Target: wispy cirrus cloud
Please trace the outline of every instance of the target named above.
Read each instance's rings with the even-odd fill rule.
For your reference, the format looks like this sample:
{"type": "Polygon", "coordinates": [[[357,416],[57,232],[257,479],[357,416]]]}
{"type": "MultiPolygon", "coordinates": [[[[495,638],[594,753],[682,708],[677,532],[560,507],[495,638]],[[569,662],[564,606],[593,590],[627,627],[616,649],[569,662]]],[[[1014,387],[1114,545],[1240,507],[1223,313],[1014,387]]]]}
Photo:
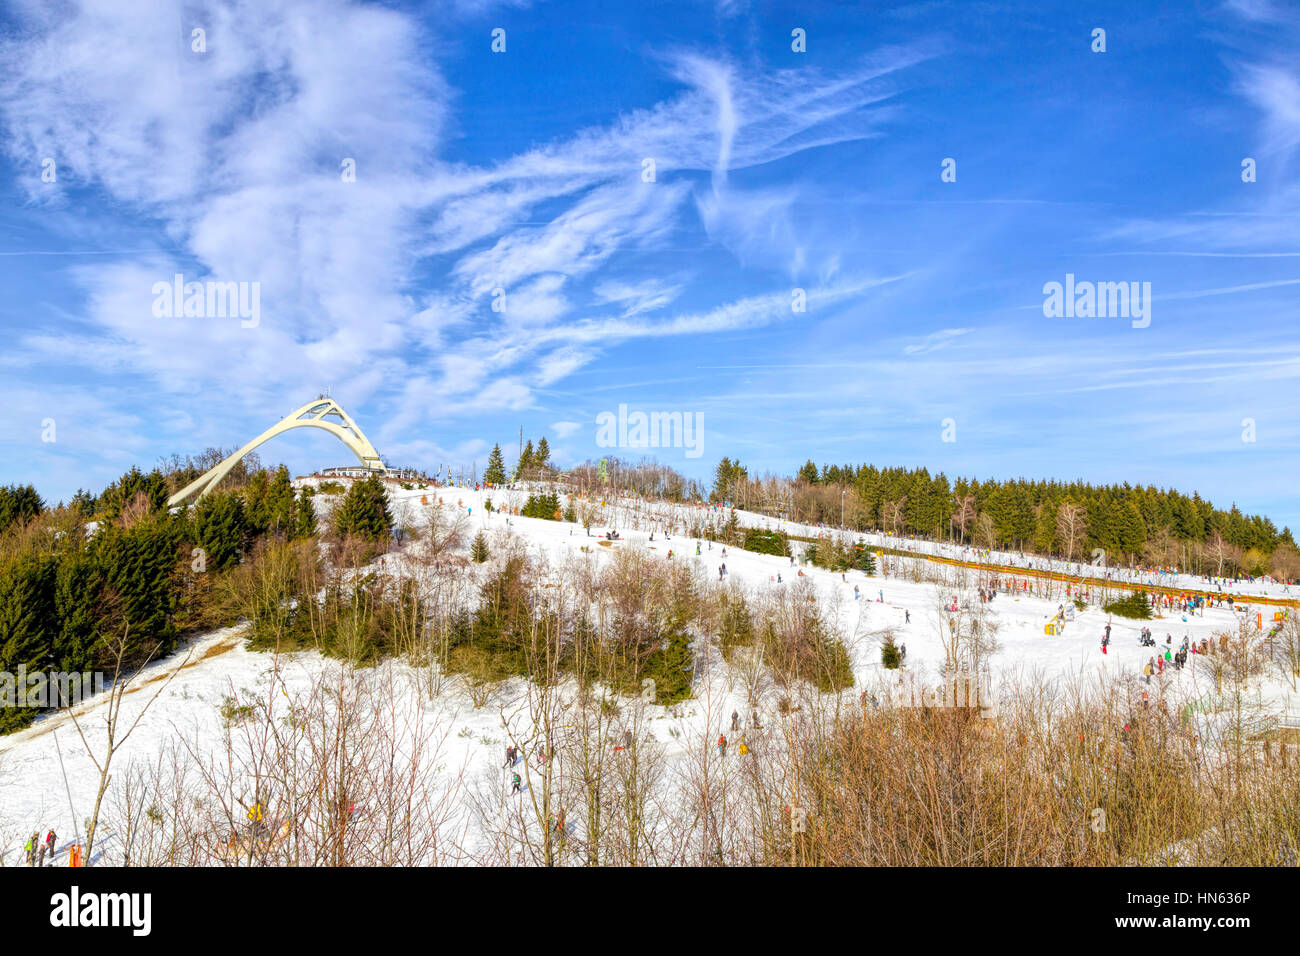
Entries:
{"type": "Polygon", "coordinates": [[[957,338],[974,331],[970,328],[949,328],[927,335],[920,341],[904,346],[903,353],[909,355],[935,351],[944,347],[957,338]]]}
{"type": "MultiPolygon", "coordinates": [[[[932,54],[920,47],[890,49],[837,70],[767,69],[700,51],[662,51],[658,61],[680,91],[661,102],[628,111],[606,126],[585,128],[527,151],[478,165],[444,162],[439,147],[456,95],[426,51],[427,29],[401,11],[332,0],[265,5],[247,0],[208,1],[187,9],[186,21],[204,25],[207,50],[195,52],[173,6],[160,0],[129,6],[90,1],[66,7],[19,4],[24,30],[1,46],[4,149],[28,174],[31,200],[51,208],[69,202],[70,189],[98,191],[121,212],[160,223],[158,253],[68,271],[87,305],[79,327],[20,334],[18,348],[51,361],[93,361],[102,372],[131,369],[171,394],[223,387],[249,411],[327,384],[391,408],[416,398],[444,415],[456,408],[527,407],[538,389],[563,380],[617,341],[754,328],[789,313],[788,294],[749,296],[647,322],[676,303],[691,276],[670,281],[634,276],[624,262],[704,223],[703,241],[757,257],[765,246],[787,259],[791,234],[770,227],[789,195],[733,187],[729,172],[771,163],[803,151],[880,135],[881,107],[899,92],[894,76],[932,54]],[[255,331],[214,320],[157,319],[149,310],[152,284],[180,272],[188,279],[259,282],[264,319],[255,331]],[[39,182],[39,159],[55,156],[61,175],[55,190],[39,182]],[[640,179],[646,156],[658,163],[656,182],[640,179]],[[355,162],[355,182],[340,175],[344,159],[355,162]]],[[[490,4],[463,4],[458,12],[473,17],[490,4]]]]}

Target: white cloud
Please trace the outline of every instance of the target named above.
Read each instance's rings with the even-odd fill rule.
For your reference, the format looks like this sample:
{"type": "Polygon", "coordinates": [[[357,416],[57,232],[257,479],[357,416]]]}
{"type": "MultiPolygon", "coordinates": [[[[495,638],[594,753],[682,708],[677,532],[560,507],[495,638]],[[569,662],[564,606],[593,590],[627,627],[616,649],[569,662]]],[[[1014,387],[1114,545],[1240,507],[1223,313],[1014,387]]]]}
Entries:
{"type": "MultiPolygon", "coordinates": [[[[21,26],[0,49],[0,110],[4,149],[32,176],[31,198],[77,230],[156,229],[158,251],[69,269],[86,302],[78,323],[27,334],[18,344],[25,356],[125,376],[156,404],[192,409],[196,421],[164,420],[191,443],[229,434],[231,415],[254,417],[329,385],[353,402],[374,401],[390,426],[494,409],[532,408],[535,393],[594,361],[608,344],[632,338],[699,334],[753,327],[789,317],[789,292],[736,296],[727,304],[666,315],[692,278],[630,278],[625,257],[657,250],[702,217],[707,238],[748,259],[790,258],[794,237],[785,215],[794,191],[736,190],[729,174],[816,147],[874,136],[896,90],[891,76],[926,57],[921,49],[895,49],[831,75],[814,69],[760,70],[696,51],[664,55],[663,66],[682,86],[675,95],[612,121],[483,165],[446,163],[439,151],[456,98],[434,64],[427,31],[401,11],[339,0],[206,0],[187,8],[187,18],[205,26],[207,53],[193,53],[170,0],[49,6],[30,0],[15,7],[21,26]],[[151,286],[179,272],[188,280],[257,281],[261,290],[261,323],[246,330],[235,320],[156,320],[149,311],[151,286]],[[101,195],[85,224],[61,214],[71,187],[101,195]],[[52,192],[37,181],[42,156],[59,161],[59,186],[52,192]],[[228,397],[225,408],[193,407],[192,396],[217,391],[228,397]],[[640,181],[645,157],[657,160],[657,182],[640,181]],[[491,290],[507,292],[506,313],[491,312],[491,290]],[[340,162],[356,162],[356,182],[342,181],[340,162]],[[691,200],[707,174],[712,187],[691,200]]],[[[455,12],[469,17],[522,4],[466,1],[455,12]]],[[[821,287],[828,303],[839,295],[827,280],[821,287]]]]}
{"type": "Polygon", "coordinates": [[[955,339],[974,330],[970,328],[949,328],[932,333],[926,336],[918,342],[907,345],[903,349],[903,353],[909,355],[935,351],[946,346],[955,339]]]}
{"type": "Polygon", "coordinates": [[[656,279],[648,279],[638,282],[631,282],[616,280],[610,280],[598,283],[594,289],[595,298],[601,303],[615,303],[623,306],[624,310],[622,314],[624,318],[661,309],[668,305],[679,296],[683,288],[680,283],[672,284],[656,279]]]}

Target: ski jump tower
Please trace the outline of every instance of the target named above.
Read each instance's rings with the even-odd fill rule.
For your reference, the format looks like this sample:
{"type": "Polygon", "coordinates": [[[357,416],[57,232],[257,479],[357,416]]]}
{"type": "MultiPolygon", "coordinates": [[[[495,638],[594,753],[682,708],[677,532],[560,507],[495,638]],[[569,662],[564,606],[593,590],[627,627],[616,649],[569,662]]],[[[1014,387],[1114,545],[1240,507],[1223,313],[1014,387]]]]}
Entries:
{"type": "Polygon", "coordinates": [[[337,437],[359,460],[363,467],[378,474],[385,474],[388,470],[373,445],[339,403],[330,398],[322,396],[291,413],[168,499],[168,507],[182,504],[192,498],[201,498],[215,488],[243,457],[268,440],[291,429],[302,427],[320,428],[337,437]]]}

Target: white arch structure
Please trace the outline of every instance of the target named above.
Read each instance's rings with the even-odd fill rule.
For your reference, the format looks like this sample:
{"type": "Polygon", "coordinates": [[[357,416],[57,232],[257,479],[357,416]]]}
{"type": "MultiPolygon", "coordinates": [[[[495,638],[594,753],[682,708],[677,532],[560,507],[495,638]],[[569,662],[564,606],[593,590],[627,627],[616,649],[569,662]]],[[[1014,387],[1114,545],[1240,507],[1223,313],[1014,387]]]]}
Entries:
{"type": "Polygon", "coordinates": [[[214,489],[243,457],[268,440],[291,429],[302,427],[313,427],[323,429],[336,437],[355,454],[365,468],[381,473],[387,470],[374,446],[341,406],[334,399],[322,397],[306,404],[249,442],[168,499],[168,507],[179,505],[192,498],[201,498],[214,489]]]}

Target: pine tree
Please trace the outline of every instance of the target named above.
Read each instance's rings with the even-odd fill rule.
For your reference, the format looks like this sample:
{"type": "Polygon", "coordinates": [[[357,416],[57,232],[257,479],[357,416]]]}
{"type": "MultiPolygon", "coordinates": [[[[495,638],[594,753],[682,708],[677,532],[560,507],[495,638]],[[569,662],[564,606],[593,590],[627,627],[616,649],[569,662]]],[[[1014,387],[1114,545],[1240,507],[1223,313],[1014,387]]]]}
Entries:
{"type": "Polygon", "coordinates": [[[179,555],[179,525],[164,512],[136,522],[129,528],[112,525],[101,527],[92,540],[92,549],[98,564],[103,568],[105,592],[111,595],[112,608],[104,622],[104,630],[117,636],[126,633],[129,645],[126,663],[137,666],[150,656],[169,652],[175,645],[176,631],[172,620],[175,600],[171,580],[179,555]]]}
{"type": "Polygon", "coordinates": [[[301,490],[297,499],[294,511],[293,536],[302,539],[309,538],[316,534],[317,526],[313,502],[309,486],[304,486],[301,490]]]}
{"type": "Polygon", "coordinates": [[[747,470],[737,461],[724,457],[720,462],[715,471],[714,486],[712,496],[715,501],[735,500],[736,494],[747,479],[747,470]]]}
{"type": "MultiPolygon", "coordinates": [[[[16,682],[19,666],[30,673],[44,669],[48,650],[52,643],[52,623],[55,619],[53,596],[54,561],[51,557],[32,554],[23,554],[0,565],[0,672],[16,682]]],[[[27,725],[37,713],[36,709],[15,707],[17,686],[14,701],[6,701],[7,689],[0,686],[0,734],[11,732],[27,725]]]]}
{"type": "Polygon", "coordinates": [[[547,439],[543,436],[537,445],[533,463],[539,468],[544,469],[550,466],[550,451],[547,439]]]}
{"type": "Polygon", "coordinates": [[[737,544],[741,539],[741,526],[736,511],[733,507],[729,512],[729,516],[722,532],[722,539],[729,544],[737,544]]]}
{"type": "Polygon", "coordinates": [[[235,492],[217,492],[206,496],[190,511],[191,539],[196,546],[203,549],[208,570],[220,571],[238,562],[244,550],[249,532],[243,501],[235,492]]]}
{"type": "Polygon", "coordinates": [[[159,470],[155,469],[146,475],[135,466],[121,478],[107,487],[97,500],[96,509],[106,521],[113,521],[120,517],[126,508],[142,497],[149,512],[157,512],[165,507],[168,497],[168,488],[166,480],[159,470]]]}
{"type": "Polygon", "coordinates": [[[648,679],[654,681],[655,702],[666,707],[690,698],[694,669],[694,654],[688,633],[675,622],[661,638],[661,646],[646,656],[639,675],[641,680],[648,679]]]}
{"type": "Polygon", "coordinates": [[[267,492],[266,502],[269,530],[286,534],[292,532],[295,499],[289,472],[286,466],[282,465],[277,468],[267,492]]]}
{"type": "Polygon", "coordinates": [[[90,493],[79,488],[70,501],[69,506],[73,513],[82,518],[89,519],[94,513],[94,498],[90,493]]]}
{"type": "Polygon", "coordinates": [[[881,649],[881,657],[882,667],[886,669],[899,669],[901,662],[901,654],[899,649],[893,639],[892,635],[887,634],[881,649]]]}
{"type": "Polygon", "coordinates": [[[357,536],[375,543],[390,536],[394,522],[387,506],[386,490],[381,479],[375,475],[354,483],[335,511],[335,531],[340,537],[357,536]]]}
{"type": "Polygon", "coordinates": [[[477,563],[483,563],[487,561],[489,557],[489,547],[484,532],[480,530],[472,541],[471,552],[472,560],[477,563]]]}
{"type": "Polygon", "coordinates": [[[499,444],[494,444],[483,478],[485,483],[498,486],[504,485],[507,479],[504,460],[499,444]]]}
{"type": "Polygon", "coordinates": [[[518,461],[514,475],[515,480],[526,478],[531,471],[535,463],[534,458],[535,454],[531,438],[526,443],[518,461]]]}
{"type": "Polygon", "coordinates": [[[875,575],[875,570],[874,557],[870,549],[865,543],[860,541],[854,544],[854,567],[868,575],[875,575]]]}
{"type": "Polygon", "coordinates": [[[83,545],[61,554],[55,577],[54,588],[55,619],[58,623],[58,632],[52,651],[54,667],[65,672],[83,671],[92,658],[95,645],[105,636],[101,630],[103,603],[104,573],[93,551],[83,545]]]}
{"type": "Polygon", "coordinates": [[[248,483],[243,490],[245,505],[245,512],[250,529],[257,535],[264,534],[271,526],[271,513],[269,500],[270,482],[266,470],[259,470],[250,476],[248,483]]]}
{"type": "Polygon", "coordinates": [[[1140,552],[1146,540],[1147,531],[1141,515],[1135,503],[1130,500],[1118,514],[1118,542],[1122,553],[1135,554],[1140,552]]]}
{"type": "Polygon", "coordinates": [[[31,484],[24,486],[13,485],[0,488],[0,534],[12,524],[25,522],[39,515],[44,508],[44,502],[31,484]]]}

